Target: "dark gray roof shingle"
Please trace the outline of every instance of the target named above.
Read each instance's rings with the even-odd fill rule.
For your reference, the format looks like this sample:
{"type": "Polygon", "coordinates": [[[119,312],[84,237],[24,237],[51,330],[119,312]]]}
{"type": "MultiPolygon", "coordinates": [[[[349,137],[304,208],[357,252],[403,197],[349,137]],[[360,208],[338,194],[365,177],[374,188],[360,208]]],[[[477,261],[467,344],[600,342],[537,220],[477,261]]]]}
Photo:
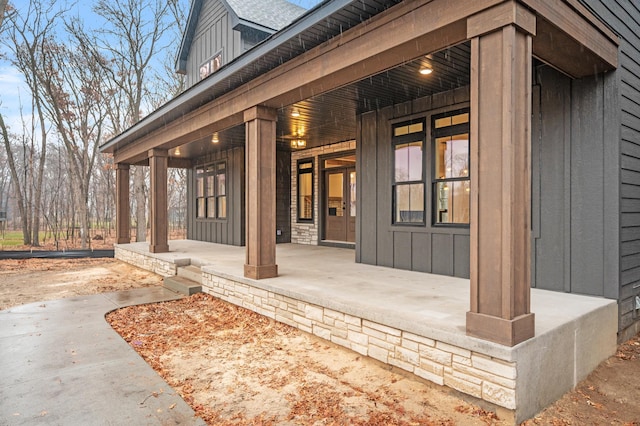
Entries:
{"type": "Polygon", "coordinates": [[[246,21],[275,30],[279,30],[287,26],[294,20],[306,12],[306,9],[291,3],[286,0],[226,0],[229,5],[233,10],[241,21],[246,21]]]}

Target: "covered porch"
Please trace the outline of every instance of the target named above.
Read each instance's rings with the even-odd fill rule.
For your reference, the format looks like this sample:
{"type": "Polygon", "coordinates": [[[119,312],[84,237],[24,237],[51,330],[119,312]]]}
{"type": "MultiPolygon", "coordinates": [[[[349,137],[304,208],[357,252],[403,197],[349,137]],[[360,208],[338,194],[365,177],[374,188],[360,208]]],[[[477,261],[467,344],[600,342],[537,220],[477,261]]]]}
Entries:
{"type": "Polygon", "coordinates": [[[465,319],[469,300],[470,280],[354,263],[354,250],[291,244],[278,244],[279,274],[277,278],[257,280],[244,277],[244,248],[186,240],[176,240],[169,243],[169,253],[151,253],[147,243],[120,244],[116,248],[116,257],[166,276],[176,274],[179,268],[191,265],[200,267],[204,291],[230,302],[242,306],[423,378],[511,411],[518,423],[534,414],[573,387],[604,359],[616,350],[617,304],[613,300],[535,289],[531,291],[532,310],[536,312],[534,337],[511,348],[466,335],[465,319]]]}
{"type": "MultiPolygon", "coordinates": [[[[532,73],[541,64],[552,67],[554,73],[577,79],[616,69],[618,38],[586,8],[572,0],[508,0],[328,1],[173,100],[103,146],[116,161],[118,258],[169,276],[185,265],[199,265],[205,291],[422,377],[511,410],[519,422],[560,396],[615,350],[617,303],[602,299],[531,289],[532,199],[532,73]],[[279,173],[283,157],[300,148],[320,149],[355,141],[356,211],[354,252],[313,246],[277,245],[279,219],[306,220],[289,212],[297,207],[291,191],[294,171],[279,173]],[[465,109],[468,145],[464,176],[458,180],[467,182],[469,213],[460,223],[439,223],[432,215],[438,177],[432,169],[436,141],[432,134],[438,114],[465,109]],[[167,239],[167,167],[184,167],[191,171],[193,223],[229,246],[167,239]],[[149,166],[151,178],[150,202],[151,244],[130,244],[129,165],[149,166]],[[419,172],[413,180],[394,172],[396,152],[405,146],[420,146],[419,172]],[[460,268],[468,279],[366,265],[359,262],[412,269],[414,260],[427,272],[460,268]],[[404,208],[397,203],[398,185],[415,185],[417,208],[404,208]],[[421,121],[420,141],[395,139],[395,129],[421,121]],[[428,65],[436,77],[425,81],[420,71],[428,65]]],[[[309,163],[317,169],[320,155],[309,163]]]]}

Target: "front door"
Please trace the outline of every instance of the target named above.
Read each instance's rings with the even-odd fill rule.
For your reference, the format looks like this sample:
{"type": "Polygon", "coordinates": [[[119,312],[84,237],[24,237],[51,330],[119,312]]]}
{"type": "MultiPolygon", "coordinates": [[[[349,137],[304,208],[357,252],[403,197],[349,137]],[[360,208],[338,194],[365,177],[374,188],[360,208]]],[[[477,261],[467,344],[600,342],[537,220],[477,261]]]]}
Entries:
{"type": "Polygon", "coordinates": [[[330,241],[355,242],[356,193],[356,173],[354,167],[340,168],[337,167],[325,170],[325,195],[324,204],[325,234],[324,239],[330,241]]]}

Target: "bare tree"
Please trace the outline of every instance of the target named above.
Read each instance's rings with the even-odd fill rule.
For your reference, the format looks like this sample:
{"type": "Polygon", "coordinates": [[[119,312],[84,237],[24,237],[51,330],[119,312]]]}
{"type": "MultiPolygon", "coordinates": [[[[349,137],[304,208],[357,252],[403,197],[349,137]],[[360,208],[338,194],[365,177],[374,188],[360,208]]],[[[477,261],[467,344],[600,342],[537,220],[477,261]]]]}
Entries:
{"type": "Polygon", "coordinates": [[[5,10],[7,9],[8,0],[0,0],[0,28],[2,27],[3,19],[5,14],[5,10]]]}
{"type": "MultiPolygon", "coordinates": [[[[31,132],[32,144],[35,138],[36,129],[39,129],[40,149],[38,164],[32,187],[28,187],[26,181],[21,185],[16,181],[14,187],[19,193],[18,198],[23,224],[24,243],[39,246],[42,187],[42,180],[44,172],[46,157],[48,131],[43,112],[43,98],[44,94],[41,82],[37,77],[49,53],[46,46],[47,40],[53,36],[55,26],[65,9],[56,9],[55,2],[43,2],[31,0],[27,7],[19,11],[11,8],[10,12],[6,17],[9,23],[3,33],[2,42],[9,50],[11,63],[20,71],[31,94],[32,108],[35,110],[31,120],[31,132]],[[32,200],[26,196],[28,190],[33,190],[34,195],[32,200]]],[[[10,155],[10,165],[15,168],[15,156],[10,155]]],[[[12,148],[7,144],[7,150],[12,148]]]]}
{"type": "MultiPolygon", "coordinates": [[[[113,134],[119,134],[141,118],[144,99],[147,94],[146,87],[150,78],[149,71],[152,58],[166,47],[160,44],[171,23],[167,18],[170,3],[160,0],[98,0],[93,10],[107,21],[107,25],[98,31],[95,44],[111,59],[106,68],[112,88],[117,89],[118,95],[111,98],[116,104],[111,107],[111,122],[113,134]]],[[[146,189],[144,168],[135,167],[133,171],[136,233],[136,241],[146,240],[146,189]]]]}
{"type": "Polygon", "coordinates": [[[102,82],[104,78],[104,59],[96,58],[82,42],[72,41],[69,46],[52,41],[47,42],[49,56],[38,72],[38,76],[42,81],[47,101],[44,105],[48,117],[55,126],[58,136],[65,147],[74,184],[76,204],[80,222],[82,249],[86,248],[89,243],[90,218],[89,213],[89,189],[99,145],[102,139],[106,114],[105,101],[106,97],[102,90],[102,82]]]}

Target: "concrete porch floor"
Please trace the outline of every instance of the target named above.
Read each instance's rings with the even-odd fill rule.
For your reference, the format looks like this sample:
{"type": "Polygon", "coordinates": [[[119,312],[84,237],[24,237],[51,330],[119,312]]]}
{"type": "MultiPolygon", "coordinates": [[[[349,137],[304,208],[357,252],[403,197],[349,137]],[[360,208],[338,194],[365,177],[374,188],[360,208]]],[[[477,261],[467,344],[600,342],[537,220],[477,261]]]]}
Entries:
{"type": "MultiPolygon", "coordinates": [[[[245,248],[186,240],[170,240],[170,253],[149,254],[147,243],[135,243],[117,246],[116,255],[122,250],[182,266],[193,265],[201,267],[204,273],[264,291],[344,314],[423,338],[427,342],[435,341],[434,348],[442,349],[452,345],[453,365],[457,355],[469,354],[468,360],[459,358],[460,367],[471,363],[476,354],[499,363],[483,370],[500,370],[501,363],[516,365],[514,372],[502,374],[497,382],[509,389],[512,381],[515,389],[512,401],[506,395],[488,395],[495,390],[480,382],[479,392],[475,386],[465,390],[465,383],[475,384],[477,374],[464,368],[455,371],[449,367],[450,378],[447,384],[447,360],[443,368],[431,366],[430,361],[420,358],[413,364],[422,366],[427,361],[432,372],[442,372],[444,380],[431,380],[515,411],[515,420],[520,421],[534,414],[573,387],[608,356],[614,353],[616,347],[617,305],[615,301],[601,298],[531,289],[531,309],[535,316],[536,336],[512,348],[466,336],[465,317],[469,307],[469,280],[452,277],[354,263],[354,250],[316,246],[282,244],[277,246],[278,277],[256,281],[243,277],[245,248]]],[[[416,344],[416,352],[430,354],[429,347],[416,344]]],[[[402,362],[389,359],[389,363],[403,368],[402,362]]],[[[399,345],[395,352],[403,350],[399,345]]]]}

